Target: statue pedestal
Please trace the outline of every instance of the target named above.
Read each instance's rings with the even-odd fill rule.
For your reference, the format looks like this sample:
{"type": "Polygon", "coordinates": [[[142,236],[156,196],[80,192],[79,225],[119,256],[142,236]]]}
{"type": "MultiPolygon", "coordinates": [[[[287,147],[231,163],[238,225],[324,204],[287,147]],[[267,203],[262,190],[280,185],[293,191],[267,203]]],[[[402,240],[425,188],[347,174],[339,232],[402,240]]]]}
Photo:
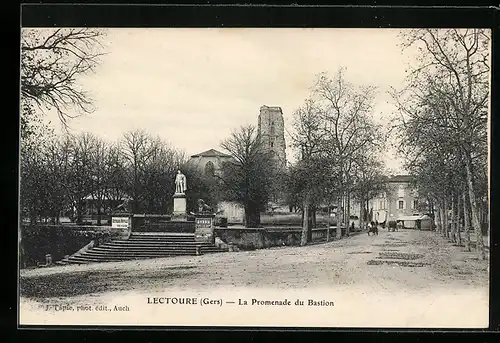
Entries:
{"type": "Polygon", "coordinates": [[[186,202],[186,195],[183,193],[175,193],[173,197],[174,201],[174,206],[173,210],[172,219],[174,221],[178,220],[182,220],[183,221],[187,219],[186,202]]]}

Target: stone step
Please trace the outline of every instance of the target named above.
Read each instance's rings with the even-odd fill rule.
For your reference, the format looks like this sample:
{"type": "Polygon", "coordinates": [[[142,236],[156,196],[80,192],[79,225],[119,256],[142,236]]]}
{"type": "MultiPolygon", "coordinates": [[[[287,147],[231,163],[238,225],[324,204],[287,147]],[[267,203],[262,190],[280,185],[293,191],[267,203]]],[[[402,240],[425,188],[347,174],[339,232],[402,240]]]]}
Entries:
{"type": "Polygon", "coordinates": [[[124,247],[131,246],[158,247],[173,246],[175,245],[180,246],[187,246],[185,247],[200,245],[213,245],[213,243],[201,242],[146,242],[138,241],[116,242],[112,241],[110,242],[103,243],[98,246],[107,246],[124,247]]]}
{"type": "MultiPolygon", "coordinates": [[[[197,245],[173,245],[154,246],[132,245],[102,245],[93,249],[99,250],[107,250],[111,251],[112,250],[116,251],[135,250],[153,251],[170,250],[174,249],[175,250],[183,249],[188,250],[192,250],[196,249],[197,245]]],[[[204,249],[212,247],[214,245],[198,245],[202,249],[204,249]]]]}
{"type": "Polygon", "coordinates": [[[129,260],[181,256],[195,256],[199,246],[201,254],[226,252],[230,249],[221,249],[211,243],[203,242],[196,242],[195,237],[193,233],[150,233],[134,233],[127,239],[122,239],[114,240],[100,245],[77,255],[72,256],[62,261],[63,263],[80,264],[100,262],[124,261],[129,260]]]}
{"type": "Polygon", "coordinates": [[[142,234],[132,233],[131,232],[130,237],[135,238],[145,239],[162,238],[174,239],[189,238],[194,237],[194,233],[154,233],[142,234]]]}
{"type": "Polygon", "coordinates": [[[195,238],[192,238],[188,239],[129,239],[125,241],[119,240],[121,241],[116,241],[114,242],[121,243],[131,242],[138,243],[152,244],[157,243],[171,243],[169,242],[176,243],[191,243],[195,242],[195,238]]]}
{"type": "Polygon", "coordinates": [[[141,244],[109,244],[101,245],[92,249],[111,249],[118,250],[133,249],[156,250],[173,249],[171,248],[180,249],[193,249],[198,246],[202,248],[210,247],[215,245],[207,244],[177,244],[174,243],[170,244],[161,244],[163,245],[157,244],[153,245],[141,244]]]}
{"type": "MultiPolygon", "coordinates": [[[[93,249],[86,252],[108,253],[108,254],[115,253],[123,254],[128,253],[142,253],[149,254],[162,253],[181,252],[183,251],[192,253],[196,253],[196,248],[172,248],[168,249],[113,249],[93,249]]],[[[200,251],[208,251],[212,250],[217,249],[216,247],[212,248],[213,247],[206,247],[204,248],[200,248],[200,251]]]]}
{"type": "Polygon", "coordinates": [[[152,239],[156,238],[171,239],[183,239],[192,238],[196,235],[194,233],[190,233],[188,234],[150,234],[146,235],[142,234],[132,234],[128,237],[134,238],[141,239],[152,239]]]}
{"type": "MultiPolygon", "coordinates": [[[[81,254],[119,254],[123,255],[128,254],[145,254],[154,255],[158,254],[181,253],[187,253],[196,254],[196,247],[191,249],[169,249],[155,250],[133,249],[121,250],[95,249],[89,250],[81,254]]],[[[227,249],[220,249],[216,247],[206,247],[200,249],[201,252],[212,251],[227,251],[227,249]]]]}
{"type": "MultiPolygon", "coordinates": [[[[67,261],[69,263],[77,263],[100,262],[125,261],[129,260],[144,259],[149,259],[166,257],[185,256],[194,256],[191,254],[174,254],[150,255],[148,254],[146,255],[90,255],[84,254],[86,255],[74,256],[70,257],[67,261]]],[[[215,253],[226,252],[224,251],[213,251],[211,252],[206,252],[206,254],[211,253],[215,253]]]]}
{"type": "Polygon", "coordinates": [[[187,241],[187,242],[196,240],[195,239],[195,237],[191,237],[173,238],[158,237],[144,238],[131,237],[126,241],[145,241],[149,242],[150,241],[187,241]]]}
{"type": "Polygon", "coordinates": [[[85,258],[109,259],[119,259],[124,260],[138,258],[156,258],[160,257],[181,256],[195,256],[196,254],[192,252],[179,251],[179,252],[160,253],[156,254],[131,253],[123,254],[110,254],[90,253],[86,253],[79,256],[85,258]]]}
{"type": "MultiPolygon", "coordinates": [[[[115,251],[119,252],[130,251],[142,251],[146,252],[165,251],[179,250],[194,251],[197,249],[197,246],[194,245],[190,246],[167,246],[159,247],[137,246],[99,246],[87,251],[115,251]]],[[[203,250],[214,248],[218,248],[213,245],[200,245],[199,248],[203,250]]]]}

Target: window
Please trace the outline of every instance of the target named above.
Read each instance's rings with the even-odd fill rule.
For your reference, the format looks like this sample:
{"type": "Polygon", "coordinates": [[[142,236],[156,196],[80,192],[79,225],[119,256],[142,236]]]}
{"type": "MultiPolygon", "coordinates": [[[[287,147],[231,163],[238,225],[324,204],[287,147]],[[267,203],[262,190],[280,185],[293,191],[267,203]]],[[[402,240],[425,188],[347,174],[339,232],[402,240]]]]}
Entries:
{"type": "Polygon", "coordinates": [[[380,209],[384,209],[383,202],[384,201],[379,201],[379,207],[380,209]]]}
{"type": "Polygon", "coordinates": [[[418,207],[418,200],[413,200],[413,209],[417,209],[418,207]]]}
{"type": "Polygon", "coordinates": [[[399,200],[398,203],[398,209],[400,210],[404,209],[404,202],[403,200],[399,200]]]}
{"type": "Polygon", "coordinates": [[[403,185],[400,185],[398,191],[398,197],[402,198],[403,197],[405,196],[405,190],[403,185]]]}
{"type": "Polygon", "coordinates": [[[270,144],[271,149],[273,147],[274,143],[272,141],[270,144]]]}
{"type": "Polygon", "coordinates": [[[205,174],[208,176],[214,176],[215,172],[215,167],[213,163],[213,162],[210,161],[206,163],[205,168],[205,174]]]}

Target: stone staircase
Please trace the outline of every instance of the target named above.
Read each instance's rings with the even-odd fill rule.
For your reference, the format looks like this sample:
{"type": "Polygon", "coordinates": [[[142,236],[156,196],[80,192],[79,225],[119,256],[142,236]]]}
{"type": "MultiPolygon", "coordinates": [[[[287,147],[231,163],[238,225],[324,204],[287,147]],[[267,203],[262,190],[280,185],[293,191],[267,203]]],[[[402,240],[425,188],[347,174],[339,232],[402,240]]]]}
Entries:
{"type": "Polygon", "coordinates": [[[202,254],[221,252],[227,252],[228,248],[220,248],[210,243],[206,243],[196,242],[194,233],[136,233],[131,235],[128,239],[120,240],[113,240],[83,252],[72,255],[61,261],[64,264],[80,264],[100,262],[108,262],[155,258],[175,256],[190,256],[202,254]]]}

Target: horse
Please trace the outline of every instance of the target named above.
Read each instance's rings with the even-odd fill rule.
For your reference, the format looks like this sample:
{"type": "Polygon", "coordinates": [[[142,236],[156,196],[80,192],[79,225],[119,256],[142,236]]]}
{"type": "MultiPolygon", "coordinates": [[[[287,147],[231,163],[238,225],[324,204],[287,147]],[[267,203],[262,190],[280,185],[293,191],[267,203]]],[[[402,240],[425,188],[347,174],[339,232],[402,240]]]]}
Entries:
{"type": "Polygon", "coordinates": [[[378,229],[377,225],[376,225],[373,223],[372,222],[370,227],[369,225],[368,235],[370,235],[370,233],[373,233],[374,235],[378,235],[378,229]]]}
{"type": "Polygon", "coordinates": [[[388,230],[389,232],[394,231],[392,232],[397,231],[398,231],[398,229],[396,221],[389,221],[388,226],[388,230]]]}

